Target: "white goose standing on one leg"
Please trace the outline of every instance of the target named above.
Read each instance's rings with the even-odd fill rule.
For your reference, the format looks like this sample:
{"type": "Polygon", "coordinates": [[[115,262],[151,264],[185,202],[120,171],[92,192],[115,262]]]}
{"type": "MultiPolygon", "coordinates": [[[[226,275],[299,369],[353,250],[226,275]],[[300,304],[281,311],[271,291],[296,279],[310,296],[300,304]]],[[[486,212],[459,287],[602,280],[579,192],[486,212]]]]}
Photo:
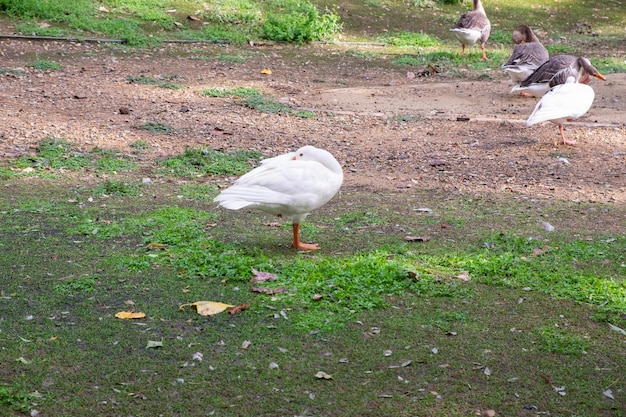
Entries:
{"type": "Polygon", "coordinates": [[[241,177],[231,186],[221,192],[214,200],[222,207],[232,210],[238,210],[244,208],[255,208],[268,213],[291,218],[293,231],[293,247],[299,250],[315,250],[320,248],[317,244],[308,244],[300,241],[300,224],[310,212],[320,207],[330,200],[338,191],[343,181],[343,171],[336,159],[327,151],[311,146],[304,146],[296,151],[261,161],[261,165],[241,177]]]}
{"type": "Polygon", "coordinates": [[[485,44],[490,36],[491,25],[480,0],[473,0],[473,6],[471,11],[463,13],[454,28],[450,29],[455,35],[462,45],[462,56],[465,56],[465,47],[474,45],[479,41],[482,51],[482,60],[487,60],[485,49],[485,44]]]}
{"type": "Polygon", "coordinates": [[[574,77],[570,76],[566,81],[566,83],[557,85],[549,90],[540,100],[525,123],[529,126],[544,121],[549,121],[558,125],[563,144],[571,145],[575,145],[577,141],[570,141],[565,138],[563,123],[583,116],[590,109],[595,97],[594,89],[587,84],[577,83],[574,77]]]}

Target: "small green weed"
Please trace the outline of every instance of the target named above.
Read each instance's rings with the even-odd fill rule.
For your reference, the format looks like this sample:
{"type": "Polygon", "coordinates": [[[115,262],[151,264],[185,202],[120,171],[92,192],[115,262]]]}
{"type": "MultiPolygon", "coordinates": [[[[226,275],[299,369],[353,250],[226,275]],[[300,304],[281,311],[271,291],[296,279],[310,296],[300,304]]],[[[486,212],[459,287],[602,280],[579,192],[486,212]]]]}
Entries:
{"type": "Polygon", "coordinates": [[[395,115],[389,120],[396,122],[417,122],[421,120],[421,116],[411,115],[395,115]]]}
{"type": "Polygon", "coordinates": [[[538,339],[537,343],[540,349],[548,352],[569,355],[580,355],[586,352],[588,348],[588,342],[581,337],[570,332],[555,327],[545,326],[538,329],[535,334],[538,339]]]}
{"type": "Polygon", "coordinates": [[[11,75],[18,77],[22,76],[26,74],[25,71],[19,69],[5,68],[0,68],[0,75],[8,74],[11,75]]]}
{"type": "Polygon", "coordinates": [[[211,97],[222,98],[234,98],[238,99],[252,97],[261,95],[261,91],[255,88],[238,87],[236,88],[227,89],[223,88],[211,88],[202,90],[200,94],[211,97]]]}
{"type": "Polygon", "coordinates": [[[315,118],[317,117],[316,113],[311,111],[305,110],[299,110],[301,111],[297,111],[295,114],[296,117],[305,118],[315,118]]]}
{"type": "Polygon", "coordinates": [[[247,98],[243,100],[238,101],[237,104],[257,110],[263,113],[268,113],[289,114],[292,112],[292,108],[287,104],[273,100],[273,99],[266,97],[262,95],[255,95],[247,98]]]}
{"type": "Polygon", "coordinates": [[[62,69],[62,66],[56,62],[44,60],[39,60],[30,63],[27,65],[37,70],[44,71],[57,71],[62,69]]]}
{"type": "Polygon", "coordinates": [[[202,184],[185,184],[181,187],[180,192],[183,198],[192,200],[205,201],[212,201],[216,194],[217,188],[215,185],[209,184],[210,185],[202,184]]]}
{"type": "Polygon", "coordinates": [[[87,275],[77,277],[68,277],[55,284],[53,288],[54,293],[58,295],[71,297],[90,294],[95,290],[96,279],[94,277],[87,275]]]}
{"type": "Polygon", "coordinates": [[[376,212],[370,211],[363,212],[359,210],[358,212],[344,213],[334,220],[337,228],[345,231],[366,228],[380,224],[382,221],[376,212]]]}
{"type": "Polygon", "coordinates": [[[140,190],[138,186],[130,185],[122,181],[112,180],[107,180],[96,187],[94,191],[99,195],[118,196],[135,196],[140,194],[140,190]]]}
{"type": "Polygon", "coordinates": [[[260,159],[262,155],[258,152],[254,151],[241,151],[225,153],[219,152],[209,148],[197,149],[187,148],[183,155],[173,157],[159,161],[158,163],[162,168],[161,172],[180,177],[192,177],[202,175],[218,175],[222,176],[243,174],[252,168],[254,162],[260,159]]]}
{"type": "Polygon", "coordinates": [[[158,78],[153,77],[149,76],[142,75],[138,76],[128,76],[126,79],[127,83],[134,84],[155,85],[162,88],[171,89],[181,89],[184,87],[182,85],[172,82],[172,80],[180,78],[179,76],[175,75],[163,75],[158,78]]]}
{"type": "Polygon", "coordinates": [[[126,157],[118,155],[114,150],[106,150],[95,147],[90,154],[74,150],[74,145],[66,140],[52,137],[49,137],[44,139],[38,144],[35,155],[24,155],[13,162],[13,166],[20,169],[33,168],[38,174],[45,170],[59,170],[63,169],[70,170],[92,169],[102,172],[113,172],[133,170],[137,165],[126,157]]]}
{"type": "Polygon", "coordinates": [[[33,399],[31,395],[20,390],[22,389],[2,384],[4,385],[0,385],[0,406],[1,408],[5,407],[10,410],[24,413],[28,413],[31,409],[31,406],[33,399]]]}
{"type": "Polygon", "coordinates": [[[377,36],[377,40],[393,46],[404,47],[436,47],[439,45],[439,41],[435,36],[421,32],[417,33],[411,32],[397,32],[377,36]]]}
{"type": "Polygon", "coordinates": [[[162,123],[160,122],[150,121],[143,124],[135,127],[138,129],[147,131],[153,134],[158,134],[171,135],[178,134],[179,130],[167,124],[162,123]]]}
{"type": "Polygon", "coordinates": [[[130,148],[132,149],[132,153],[139,155],[143,154],[149,147],[149,145],[147,141],[139,139],[129,144],[130,148]]]}
{"type": "Polygon", "coordinates": [[[318,40],[330,40],[338,33],[342,30],[342,26],[339,15],[333,12],[326,11],[324,14],[320,14],[316,6],[306,1],[301,2],[296,0],[282,0],[278,14],[272,11],[268,13],[267,18],[262,27],[263,37],[267,40],[288,42],[303,43],[318,40]]]}

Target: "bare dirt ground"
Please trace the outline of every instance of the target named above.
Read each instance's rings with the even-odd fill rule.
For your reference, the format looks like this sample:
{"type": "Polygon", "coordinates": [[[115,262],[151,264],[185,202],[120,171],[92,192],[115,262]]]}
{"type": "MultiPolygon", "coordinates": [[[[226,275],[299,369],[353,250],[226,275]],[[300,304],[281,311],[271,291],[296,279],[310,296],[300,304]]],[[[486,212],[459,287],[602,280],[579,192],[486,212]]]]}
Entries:
{"type": "Polygon", "coordinates": [[[608,74],[606,83],[594,78],[591,82],[597,97],[588,115],[565,128],[569,138],[578,140],[578,146],[559,145],[558,128],[550,122],[528,128],[523,123],[534,107],[536,99],[509,95],[510,83],[506,75],[495,70],[483,77],[442,75],[407,77],[407,72],[419,73],[420,68],[403,68],[382,60],[358,58],[345,52],[347,47],[313,45],[298,47],[268,46],[246,47],[238,50],[219,46],[169,44],[155,51],[126,52],[119,48],[88,43],[31,41],[4,39],[0,41],[0,68],[23,69],[24,75],[0,74],[0,157],[9,158],[33,151],[39,141],[48,136],[67,139],[89,152],[95,146],[131,153],[130,144],[142,139],[151,146],[139,158],[148,164],[151,159],[180,153],[187,147],[209,146],[220,150],[254,149],[273,156],[309,143],[329,149],[345,167],[345,186],[405,190],[420,188],[470,192],[512,192],[530,197],[551,198],[573,201],[626,203],[626,74],[608,74]],[[236,104],[233,99],[209,98],[198,93],[206,88],[255,87],[297,109],[314,111],[316,118],[264,113],[236,104]],[[128,77],[173,75],[184,88],[177,90],[128,82],[128,77]],[[155,134],[136,128],[147,122],[157,122],[176,128],[176,134],[155,134]],[[36,60],[50,60],[64,65],[61,71],[36,71],[27,65],[36,60]],[[223,56],[247,56],[245,63],[231,63],[218,59],[223,56]],[[261,75],[262,68],[271,68],[272,75],[261,75]]]}

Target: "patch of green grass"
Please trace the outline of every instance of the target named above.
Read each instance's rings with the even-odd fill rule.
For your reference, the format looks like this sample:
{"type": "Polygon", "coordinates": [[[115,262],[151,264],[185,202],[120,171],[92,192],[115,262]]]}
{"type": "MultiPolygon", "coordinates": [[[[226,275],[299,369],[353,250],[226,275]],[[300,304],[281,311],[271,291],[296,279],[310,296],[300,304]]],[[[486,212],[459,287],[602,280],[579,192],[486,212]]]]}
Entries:
{"type": "Polygon", "coordinates": [[[89,154],[75,149],[75,145],[66,140],[53,137],[47,137],[39,142],[35,155],[24,155],[13,161],[12,166],[21,170],[32,168],[36,174],[40,175],[49,170],[70,170],[75,171],[85,169],[92,169],[101,172],[111,173],[121,171],[128,171],[135,168],[137,165],[126,157],[119,155],[114,150],[106,150],[96,147],[89,154]]]}
{"type": "Polygon", "coordinates": [[[575,52],[575,48],[571,45],[565,44],[558,44],[554,43],[556,44],[551,44],[545,45],[546,48],[550,54],[550,56],[564,54],[572,54],[575,52]]]}
{"type": "Polygon", "coordinates": [[[153,121],[149,121],[142,124],[143,125],[136,126],[137,129],[147,131],[152,134],[174,135],[179,133],[179,129],[173,127],[167,124],[159,122],[153,121]]]}
{"type": "Polygon", "coordinates": [[[139,155],[143,154],[149,147],[149,145],[147,141],[139,139],[129,144],[130,148],[132,149],[132,153],[139,155]]]}
{"type": "Polygon", "coordinates": [[[114,180],[107,180],[97,186],[94,191],[99,195],[118,196],[135,196],[140,194],[140,188],[137,186],[128,184],[122,181],[114,180]]]}
{"type": "Polygon", "coordinates": [[[377,212],[371,211],[358,211],[356,212],[345,212],[335,219],[335,226],[341,230],[348,231],[350,230],[367,228],[373,226],[379,225],[382,221],[377,212]]]}
{"type": "Polygon", "coordinates": [[[93,165],[93,159],[86,154],[79,152],[73,151],[73,145],[69,142],[65,140],[52,137],[49,137],[42,140],[37,147],[35,155],[24,155],[20,157],[14,162],[14,166],[21,169],[28,168],[33,168],[39,171],[47,169],[58,169],[79,170],[93,165]]]}
{"type": "Polygon", "coordinates": [[[615,58],[596,58],[592,60],[594,65],[602,74],[626,73],[626,63],[623,59],[615,58]]]}
{"type": "Polygon", "coordinates": [[[185,184],[181,186],[180,192],[182,197],[186,199],[202,201],[212,201],[217,193],[217,186],[210,184],[185,184]]]}
{"type": "Polygon", "coordinates": [[[62,68],[61,64],[52,61],[42,60],[38,60],[28,64],[28,67],[29,66],[37,70],[44,71],[57,71],[62,69],[62,68]]]}
{"type": "Polygon", "coordinates": [[[417,122],[421,120],[421,117],[413,115],[395,115],[389,120],[397,122],[417,122]]]}
{"type": "Polygon", "coordinates": [[[195,149],[187,148],[184,154],[161,160],[157,163],[162,167],[160,172],[179,177],[192,177],[202,175],[237,175],[242,174],[250,170],[255,162],[261,159],[261,153],[254,151],[241,151],[224,153],[216,151],[210,148],[195,149]]]}
{"type": "Polygon", "coordinates": [[[297,117],[304,118],[316,118],[317,116],[318,115],[314,112],[306,110],[300,110],[293,114],[297,117]]]}
{"type": "Polygon", "coordinates": [[[334,36],[342,30],[341,20],[338,14],[327,10],[321,15],[316,6],[307,1],[287,0],[282,0],[278,8],[271,10],[262,26],[263,37],[270,40],[276,41],[302,43],[319,40],[332,40],[334,36]]]}
{"type": "Polygon", "coordinates": [[[603,271],[603,259],[613,259],[617,262],[623,262],[626,258],[622,250],[626,243],[624,238],[596,242],[578,241],[561,241],[548,244],[523,237],[497,235],[484,251],[459,262],[453,262],[463,269],[467,269],[472,275],[489,284],[531,289],[543,292],[559,299],[570,299],[595,305],[599,311],[617,312],[626,310],[626,280],[610,275],[603,271]]]}
{"type": "Polygon", "coordinates": [[[172,82],[172,80],[180,78],[179,76],[175,75],[163,75],[157,78],[150,76],[141,75],[139,76],[128,76],[126,79],[128,83],[140,84],[149,85],[155,85],[162,88],[171,89],[176,89],[176,90],[184,88],[183,86],[177,83],[172,82]]]}
{"type": "Polygon", "coordinates": [[[258,96],[262,94],[261,91],[255,88],[239,87],[227,89],[228,88],[211,88],[202,90],[200,94],[211,97],[222,98],[234,98],[238,99],[258,96]]]}
{"type": "Polygon", "coordinates": [[[72,297],[88,295],[95,291],[96,280],[97,279],[89,275],[85,275],[77,277],[66,277],[64,278],[53,286],[53,290],[55,294],[65,297],[72,297]]]}
{"type": "Polygon", "coordinates": [[[239,55],[231,55],[223,54],[218,56],[218,61],[235,64],[241,63],[245,63],[248,59],[248,57],[239,55]]]}
{"type": "Polygon", "coordinates": [[[33,396],[29,394],[22,389],[14,386],[1,384],[0,387],[0,408],[5,408],[9,410],[25,413],[28,413],[31,409],[31,405],[33,401],[33,396]]]}
{"type": "Polygon", "coordinates": [[[542,326],[534,332],[538,340],[537,342],[540,349],[547,352],[568,355],[580,355],[585,353],[589,346],[589,343],[583,338],[569,331],[557,328],[553,326],[542,326]]]}
{"type": "Polygon", "coordinates": [[[290,114],[293,110],[289,105],[275,100],[271,98],[261,95],[254,95],[246,98],[242,100],[237,101],[237,104],[265,113],[290,114]]]}
{"type": "Polygon", "coordinates": [[[417,33],[413,32],[397,32],[395,33],[390,33],[377,36],[376,40],[393,46],[404,47],[435,47],[439,46],[439,41],[435,36],[421,32],[417,33]]]}
{"type": "Polygon", "coordinates": [[[2,167],[0,167],[0,179],[8,179],[16,175],[16,173],[12,170],[8,168],[2,167]]]}
{"type": "Polygon", "coordinates": [[[9,74],[18,77],[23,76],[26,74],[25,71],[19,69],[5,68],[0,68],[0,75],[7,74],[9,74]]]}

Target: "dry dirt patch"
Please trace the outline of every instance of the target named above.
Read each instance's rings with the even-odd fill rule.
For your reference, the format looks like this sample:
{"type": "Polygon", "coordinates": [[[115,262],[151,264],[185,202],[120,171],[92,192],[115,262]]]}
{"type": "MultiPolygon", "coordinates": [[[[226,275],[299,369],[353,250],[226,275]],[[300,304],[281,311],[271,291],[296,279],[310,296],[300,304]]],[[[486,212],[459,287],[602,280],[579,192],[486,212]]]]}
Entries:
{"type": "Polygon", "coordinates": [[[567,134],[579,141],[578,147],[557,146],[557,126],[548,123],[528,128],[522,124],[537,100],[509,95],[510,83],[503,74],[491,74],[491,80],[456,79],[451,77],[409,78],[404,68],[343,58],[340,48],[319,46],[250,48],[247,62],[235,64],[219,61],[219,54],[238,54],[234,49],[204,45],[167,45],[156,51],[126,52],[91,44],[4,40],[0,42],[3,68],[22,68],[25,76],[1,75],[0,155],[13,156],[32,151],[41,139],[50,135],[67,139],[88,150],[95,146],[130,152],[129,144],[144,139],[151,147],[142,157],[147,164],[153,158],[180,153],[187,147],[209,146],[219,149],[256,149],[273,156],[309,142],[331,150],[345,167],[347,186],[409,190],[414,187],[471,192],[513,192],[533,197],[543,197],[577,201],[626,202],[626,74],[609,74],[607,82],[592,81],[597,101],[585,118],[567,128],[567,134]],[[236,104],[233,100],[209,98],[198,94],[202,89],[217,87],[255,87],[296,107],[315,111],[315,118],[263,113],[236,104]],[[126,82],[129,76],[176,75],[185,88],[174,90],[126,82]],[[39,72],[26,67],[34,59],[48,59],[63,64],[63,71],[39,72]],[[166,124],[177,129],[175,134],[153,134],[136,128],[149,121],[166,124]],[[261,75],[261,68],[272,68],[272,76],[261,75]],[[130,109],[129,115],[120,113],[122,107],[130,109]]]}

